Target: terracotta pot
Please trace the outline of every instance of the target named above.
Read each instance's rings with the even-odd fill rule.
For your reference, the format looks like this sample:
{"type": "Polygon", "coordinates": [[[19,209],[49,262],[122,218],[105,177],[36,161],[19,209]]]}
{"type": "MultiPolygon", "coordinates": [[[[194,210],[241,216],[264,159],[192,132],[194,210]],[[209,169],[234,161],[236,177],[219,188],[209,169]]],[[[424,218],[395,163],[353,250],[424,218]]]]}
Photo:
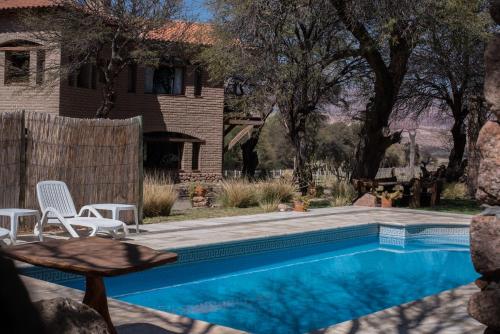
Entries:
{"type": "Polygon", "coordinates": [[[294,201],[294,205],[293,210],[299,212],[303,212],[307,211],[305,209],[304,203],[299,201],[294,201]]]}
{"type": "Polygon", "coordinates": [[[393,200],[389,199],[382,197],[381,200],[381,207],[384,208],[391,208],[392,206],[392,201],[393,200]]]}
{"type": "Polygon", "coordinates": [[[200,197],[204,197],[206,193],[206,189],[202,186],[198,185],[194,188],[194,195],[200,197]]]}

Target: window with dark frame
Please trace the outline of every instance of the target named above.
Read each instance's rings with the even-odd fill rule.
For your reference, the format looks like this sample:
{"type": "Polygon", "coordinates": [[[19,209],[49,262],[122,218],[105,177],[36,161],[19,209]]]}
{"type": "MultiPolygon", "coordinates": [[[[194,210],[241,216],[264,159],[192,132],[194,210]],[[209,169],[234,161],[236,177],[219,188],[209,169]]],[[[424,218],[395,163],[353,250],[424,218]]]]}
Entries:
{"type": "Polygon", "coordinates": [[[37,85],[41,85],[44,83],[45,79],[45,51],[41,50],[37,50],[37,57],[36,76],[36,83],[37,85]]]}
{"type": "Polygon", "coordinates": [[[77,80],[73,79],[71,74],[69,75],[68,80],[70,86],[75,86],[79,88],[96,89],[97,85],[98,75],[98,70],[96,64],[86,63],[81,66],[75,76],[77,80]]]}
{"type": "Polygon", "coordinates": [[[91,73],[92,69],[90,64],[83,64],[79,69],[77,75],[76,82],[76,86],[79,88],[90,88],[91,86],[91,73]]]}
{"type": "Polygon", "coordinates": [[[184,94],[184,68],[182,67],[161,66],[155,69],[149,67],[145,69],[145,73],[144,92],[147,93],[159,94],[180,95],[184,94]]]}
{"type": "Polygon", "coordinates": [[[199,162],[200,150],[201,146],[200,143],[193,143],[192,150],[192,170],[194,171],[198,171],[199,169],[199,162]]]}
{"type": "Polygon", "coordinates": [[[131,64],[129,65],[128,66],[128,92],[130,93],[134,93],[136,92],[137,72],[137,65],[135,64],[131,64]]]}
{"type": "Polygon", "coordinates": [[[194,72],[194,96],[200,96],[202,95],[203,75],[203,70],[201,67],[197,67],[194,72]]]}
{"type": "Polygon", "coordinates": [[[30,78],[30,51],[5,51],[5,69],[4,82],[6,85],[13,84],[29,84],[30,78]]]}
{"type": "Polygon", "coordinates": [[[98,70],[97,65],[93,64],[91,66],[91,87],[92,89],[96,89],[97,87],[98,74],[98,70]]]}

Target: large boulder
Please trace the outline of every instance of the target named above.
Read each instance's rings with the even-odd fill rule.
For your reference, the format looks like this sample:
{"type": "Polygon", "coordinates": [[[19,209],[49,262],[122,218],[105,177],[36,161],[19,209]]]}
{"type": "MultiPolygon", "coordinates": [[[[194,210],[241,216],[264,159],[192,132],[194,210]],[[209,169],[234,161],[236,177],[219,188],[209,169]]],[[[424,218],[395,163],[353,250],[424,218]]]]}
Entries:
{"type": "Polygon", "coordinates": [[[369,193],[366,193],[358,199],[352,204],[355,206],[375,207],[377,206],[377,197],[369,193]]]}
{"type": "Polygon", "coordinates": [[[490,0],[490,12],[493,19],[497,24],[500,24],[500,0],[490,0]]]}
{"type": "Polygon", "coordinates": [[[478,180],[478,187],[476,197],[481,203],[486,203],[492,205],[500,205],[500,123],[491,121],[486,123],[480,131],[477,143],[480,151],[481,157],[478,180]]]}
{"type": "Polygon", "coordinates": [[[109,334],[107,326],[101,315],[93,309],[86,305],[68,298],[56,298],[48,300],[42,300],[35,303],[35,306],[38,310],[48,333],[69,334],[109,334]]]}
{"type": "Polygon", "coordinates": [[[477,272],[489,278],[493,276],[496,278],[500,279],[500,219],[496,218],[496,216],[474,216],[470,226],[470,245],[472,261],[477,272]]]}
{"type": "Polygon", "coordinates": [[[468,311],[471,316],[475,319],[484,324],[487,325],[491,332],[500,330],[500,290],[492,290],[494,289],[478,292],[471,296],[468,305],[468,311]]]}
{"type": "Polygon", "coordinates": [[[485,53],[485,76],[484,91],[485,97],[492,111],[496,116],[498,121],[500,118],[500,45],[500,35],[495,35],[488,44],[485,53]]]}

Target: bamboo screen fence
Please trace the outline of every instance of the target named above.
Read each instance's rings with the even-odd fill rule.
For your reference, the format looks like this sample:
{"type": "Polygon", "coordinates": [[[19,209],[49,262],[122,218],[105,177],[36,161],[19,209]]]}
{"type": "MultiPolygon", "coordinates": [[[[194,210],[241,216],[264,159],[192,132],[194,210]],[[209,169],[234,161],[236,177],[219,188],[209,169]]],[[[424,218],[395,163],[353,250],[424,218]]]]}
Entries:
{"type": "Polygon", "coordinates": [[[5,113],[0,113],[0,202],[0,208],[15,207],[19,206],[21,197],[21,164],[23,141],[22,135],[23,127],[23,116],[22,112],[7,112],[5,113]]]}
{"type": "MultiPolygon", "coordinates": [[[[0,180],[14,187],[16,181],[6,181],[18,177],[20,186],[18,198],[20,197],[19,206],[27,208],[38,208],[36,193],[36,183],[43,180],[58,180],[66,182],[71,193],[77,209],[83,205],[95,203],[125,203],[136,204],[142,213],[142,121],[140,117],[122,120],[84,119],[69,118],[43,113],[25,112],[26,143],[24,155],[21,148],[13,148],[11,161],[19,161],[18,168],[2,169],[0,180]]],[[[5,125],[8,130],[10,140],[21,137],[14,129],[14,125],[10,126],[5,125]]],[[[6,196],[13,196],[2,190],[0,194],[0,203],[7,202],[6,196]]],[[[11,145],[25,146],[18,140],[11,145]]],[[[4,159],[3,150],[0,154],[0,165],[4,159]]],[[[15,200],[9,205],[16,206],[15,200]]],[[[21,128],[17,122],[17,129],[21,128]]],[[[2,120],[7,116],[2,116],[2,120]]]]}

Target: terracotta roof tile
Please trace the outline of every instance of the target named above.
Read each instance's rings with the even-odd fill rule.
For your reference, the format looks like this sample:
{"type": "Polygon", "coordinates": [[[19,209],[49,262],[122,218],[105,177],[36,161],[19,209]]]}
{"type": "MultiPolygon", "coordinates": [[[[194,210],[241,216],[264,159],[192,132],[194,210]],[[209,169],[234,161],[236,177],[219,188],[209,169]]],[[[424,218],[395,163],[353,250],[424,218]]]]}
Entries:
{"type": "Polygon", "coordinates": [[[5,9],[31,8],[45,7],[49,7],[56,6],[56,1],[54,0],[0,0],[0,10],[5,9]]]}
{"type": "Polygon", "coordinates": [[[160,40],[179,42],[183,42],[193,44],[214,45],[213,25],[206,23],[194,23],[182,21],[174,21],[169,23],[163,28],[149,34],[151,39],[160,40]]]}
{"type": "MultiPolygon", "coordinates": [[[[178,42],[180,41],[193,44],[198,44],[211,45],[214,43],[213,32],[213,25],[206,23],[192,23],[184,21],[174,21],[169,23],[162,28],[154,32],[150,33],[150,38],[157,40],[173,41],[178,42]]],[[[48,7],[57,6],[58,0],[0,0],[0,10],[11,9],[34,8],[48,7]]]]}

